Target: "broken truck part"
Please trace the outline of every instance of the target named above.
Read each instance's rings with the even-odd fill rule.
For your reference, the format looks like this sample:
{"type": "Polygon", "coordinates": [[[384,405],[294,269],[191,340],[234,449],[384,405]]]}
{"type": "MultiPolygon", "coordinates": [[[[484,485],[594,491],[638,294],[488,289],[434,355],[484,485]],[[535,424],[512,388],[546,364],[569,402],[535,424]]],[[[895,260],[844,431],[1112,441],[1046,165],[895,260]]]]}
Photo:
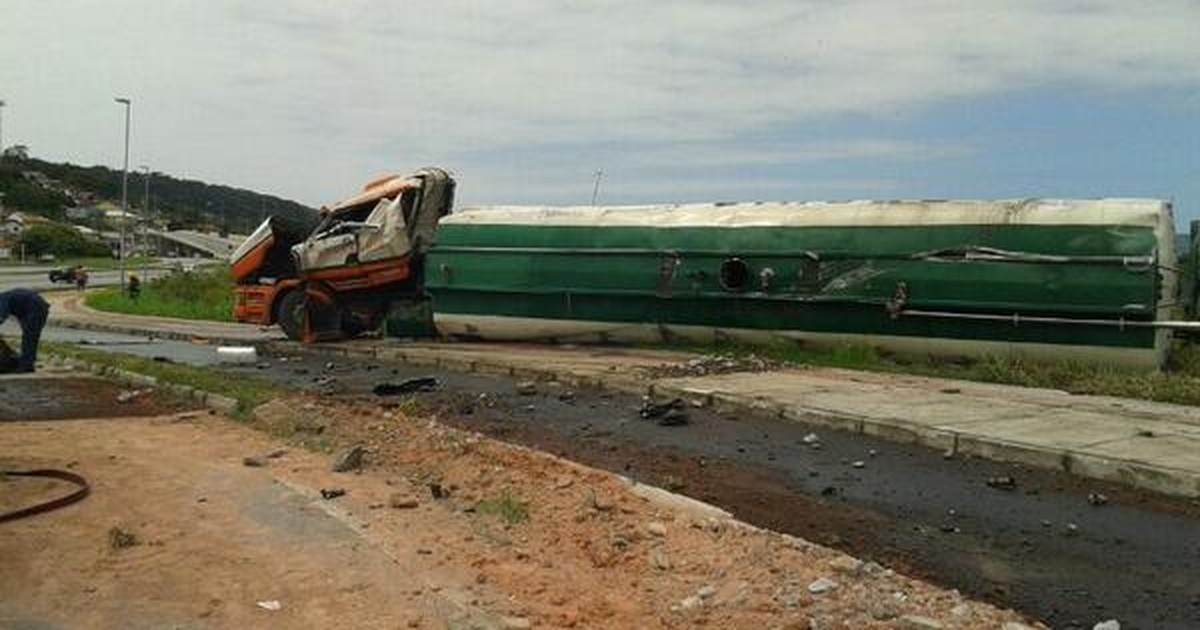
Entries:
{"type": "Polygon", "coordinates": [[[278,323],[289,338],[313,341],[350,337],[378,328],[387,320],[397,334],[419,334],[422,317],[429,319],[428,297],[424,288],[424,259],[435,238],[438,221],[452,209],[455,181],[442,169],[426,168],[406,176],[387,176],[368,183],[360,194],[322,209],[320,223],[307,234],[272,217],[265,221],[230,257],[237,290],[234,312],[236,320],[267,325],[278,323]]]}

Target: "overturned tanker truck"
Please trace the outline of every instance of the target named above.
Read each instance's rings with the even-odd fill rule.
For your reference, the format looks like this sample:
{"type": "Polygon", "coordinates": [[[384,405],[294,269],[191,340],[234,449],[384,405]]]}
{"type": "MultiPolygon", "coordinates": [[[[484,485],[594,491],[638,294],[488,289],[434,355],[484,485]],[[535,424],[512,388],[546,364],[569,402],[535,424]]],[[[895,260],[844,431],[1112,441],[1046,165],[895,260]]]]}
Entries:
{"type": "MultiPolygon", "coordinates": [[[[1171,205],[1159,200],[1105,199],[1097,200],[900,201],[704,204],[609,207],[477,207],[460,209],[439,221],[436,245],[420,253],[423,264],[410,266],[409,274],[424,271],[424,279],[408,281],[430,294],[436,333],[453,338],[563,342],[643,342],[781,341],[815,346],[860,343],[903,354],[967,356],[993,355],[1082,360],[1149,367],[1162,365],[1176,331],[1200,329],[1190,318],[1194,299],[1195,254],[1184,264],[1176,259],[1171,205]]],[[[303,254],[326,236],[319,230],[292,250],[305,283],[303,254]]],[[[238,312],[239,320],[269,323],[247,310],[238,312]]],[[[357,231],[386,239],[386,226],[357,231]]],[[[347,248],[345,266],[362,264],[347,248]]],[[[314,299],[312,290],[292,294],[314,299]]]]}

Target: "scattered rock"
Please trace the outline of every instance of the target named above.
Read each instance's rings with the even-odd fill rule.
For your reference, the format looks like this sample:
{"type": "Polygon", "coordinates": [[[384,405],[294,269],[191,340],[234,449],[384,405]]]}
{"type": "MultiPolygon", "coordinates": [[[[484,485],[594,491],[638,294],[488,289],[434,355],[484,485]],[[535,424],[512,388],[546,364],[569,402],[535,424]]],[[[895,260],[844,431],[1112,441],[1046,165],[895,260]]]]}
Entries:
{"type": "Polygon", "coordinates": [[[952,394],[960,394],[962,390],[956,387],[949,387],[940,389],[941,393],[952,394]]]}
{"type": "Polygon", "coordinates": [[[390,507],[397,509],[412,509],[419,506],[419,500],[416,498],[405,493],[394,493],[390,495],[388,503],[390,507]]]}
{"type": "Polygon", "coordinates": [[[331,500],[342,496],[346,494],[346,490],[342,488],[321,488],[320,493],[321,497],[326,500],[331,500]]]}
{"type": "Polygon", "coordinates": [[[615,506],[615,501],[611,498],[604,495],[593,492],[591,495],[591,506],[598,511],[611,511],[615,506]]]}
{"type": "Polygon", "coordinates": [[[428,485],[432,498],[439,500],[449,498],[451,493],[449,489],[436,482],[430,482],[428,485]]]}
{"type": "Polygon", "coordinates": [[[717,592],[717,587],[710,585],[706,585],[697,590],[696,595],[706,601],[715,596],[717,592]]]}
{"type": "Polygon", "coordinates": [[[672,564],[666,552],[662,549],[657,547],[650,550],[649,555],[649,562],[652,567],[658,570],[665,571],[672,569],[672,564]]]}
{"type": "Polygon", "coordinates": [[[555,483],[555,488],[560,490],[568,488],[573,485],[574,481],[571,477],[565,475],[558,478],[555,483]]]}
{"type": "Polygon", "coordinates": [[[515,389],[518,394],[524,396],[531,396],[537,394],[537,384],[533,381],[520,381],[515,384],[515,389]]]}
{"type": "Polygon", "coordinates": [[[282,608],[281,602],[277,600],[262,600],[255,603],[258,607],[272,612],[281,610],[282,608]]]}
{"type": "Polygon", "coordinates": [[[680,601],[678,607],[681,612],[690,612],[703,607],[704,603],[703,599],[696,595],[692,595],[680,601]]]}
{"type": "Polygon", "coordinates": [[[365,451],[361,446],[356,445],[338,454],[333,461],[332,468],[333,472],[348,472],[361,469],[363,462],[365,451]]]}
{"type": "Polygon", "coordinates": [[[243,465],[247,467],[263,467],[267,465],[267,461],[266,458],[258,456],[253,456],[249,457],[245,457],[242,461],[243,465]]]}
{"type": "Polygon", "coordinates": [[[1035,630],[1032,627],[1022,623],[1014,622],[1005,622],[1001,628],[1001,630],[1035,630]]]}
{"type": "Polygon", "coordinates": [[[837,572],[850,575],[858,575],[864,572],[866,566],[861,561],[849,556],[839,556],[828,563],[829,568],[837,572]]]}
{"type": "Polygon", "coordinates": [[[865,468],[865,461],[859,460],[857,460],[851,463],[852,467],[857,469],[861,469],[865,468]]]}
{"type": "Polygon", "coordinates": [[[1117,619],[1110,619],[1098,623],[1093,626],[1093,630],[1120,630],[1121,625],[1117,619]]]}
{"type": "Polygon", "coordinates": [[[803,444],[809,445],[818,444],[820,440],[819,436],[814,433],[807,433],[801,440],[803,444]]]}
{"type": "Polygon", "coordinates": [[[838,583],[830,579],[822,577],[809,584],[807,588],[810,593],[815,594],[822,594],[830,591],[838,587],[838,583]]]}
{"type": "Polygon", "coordinates": [[[282,457],[288,453],[288,449],[277,449],[267,454],[265,458],[272,459],[276,459],[282,457]]]}
{"type": "Polygon", "coordinates": [[[647,524],[646,527],[647,532],[658,537],[664,537],[667,533],[666,525],[660,522],[655,521],[647,524]]]}
{"type": "Polygon", "coordinates": [[[1109,500],[1106,495],[1098,492],[1090,492],[1087,497],[1088,503],[1094,506],[1102,506],[1107,504],[1109,500]]]}
{"type": "Polygon", "coordinates": [[[898,619],[899,627],[909,630],[944,630],[945,626],[936,620],[926,617],[915,615],[906,615],[898,619]]]}
{"type": "Polygon", "coordinates": [[[1079,531],[1077,524],[1070,522],[1066,524],[1063,535],[1069,537],[1073,537],[1078,535],[1079,531]]]}
{"type": "Polygon", "coordinates": [[[527,630],[532,628],[532,622],[526,618],[509,616],[503,616],[499,618],[500,627],[506,630],[527,630]]]}

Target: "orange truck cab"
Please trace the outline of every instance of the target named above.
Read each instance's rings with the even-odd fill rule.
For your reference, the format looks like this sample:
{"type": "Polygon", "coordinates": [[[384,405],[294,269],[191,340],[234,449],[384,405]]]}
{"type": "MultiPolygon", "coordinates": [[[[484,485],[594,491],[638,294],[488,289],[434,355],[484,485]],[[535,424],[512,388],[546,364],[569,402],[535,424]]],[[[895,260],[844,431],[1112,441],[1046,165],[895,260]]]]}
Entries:
{"type": "Polygon", "coordinates": [[[444,170],[429,167],[408,175],[392,175],[369,182],[359,194],[322,209],[317,227],[309,231],[271,216],[232,253],[230,261],[236,286],[234,316],[237,321],[264,325],[279,324],[289,338],[315,341],[353,336],[379,327],[391,312],[413,313],[413,306],[428,303],[423,274],[425,253],[433,244],[438,221],[451,211],[455,182],[444,170]]]}

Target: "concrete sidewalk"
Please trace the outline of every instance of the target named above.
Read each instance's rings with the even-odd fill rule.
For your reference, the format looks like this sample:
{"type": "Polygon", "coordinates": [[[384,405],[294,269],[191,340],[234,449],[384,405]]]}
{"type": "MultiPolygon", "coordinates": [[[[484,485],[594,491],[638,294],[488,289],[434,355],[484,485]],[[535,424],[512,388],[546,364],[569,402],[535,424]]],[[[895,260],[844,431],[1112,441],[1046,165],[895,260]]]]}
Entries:
{"type": "Polygon", "coordinates": [[[695,356],[685,353],[617,348],[475,343],[436,343],[400,344],[377,341],[355,341],[321,347],[347,354],[469,371],[494,372],[687,399],[695,405],[714,406],[725,411],[755,413],[872,435],[895,441],[919,443],[947,452],[1063,470],[1077,475],[1118,482],[1175,496],[1200,497],[1200,408],[1112,397],[1073,395],[1063,391],[824,368],[793,368],[764,372],[743,372],[691,377],[659,377],[665,366],[681,366],[695,356]]]}

